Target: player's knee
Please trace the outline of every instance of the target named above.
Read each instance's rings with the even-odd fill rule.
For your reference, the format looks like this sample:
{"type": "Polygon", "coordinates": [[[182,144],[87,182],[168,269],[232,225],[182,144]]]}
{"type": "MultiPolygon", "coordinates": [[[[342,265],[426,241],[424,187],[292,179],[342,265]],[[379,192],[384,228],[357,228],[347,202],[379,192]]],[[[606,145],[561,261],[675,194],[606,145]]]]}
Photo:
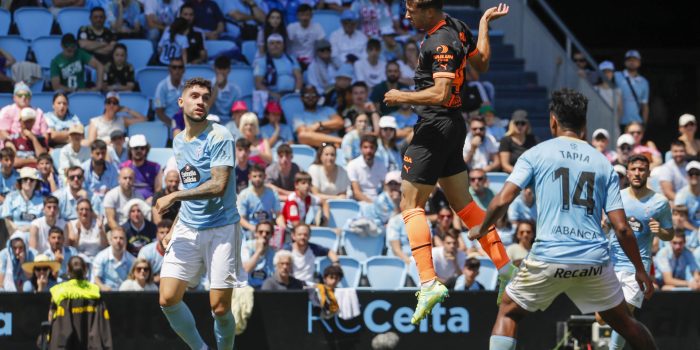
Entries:
{"type": "Polygon", "coordinates": [[[228,303],[222,300],[220,301],[216,301],[212,302],[211,307],[212,313],[216,316],[222,316],[231,311],[231,305],[230,300],[228,303]]]}
{"type": "Polygon", "coordinates": [[[181,301],[181,298],[179,298],[174,294],[169,294],[163,293],[161,292],[159,299],[160,306],[163,307],[167,307],[172,306],[176,304],[181,301]]]}

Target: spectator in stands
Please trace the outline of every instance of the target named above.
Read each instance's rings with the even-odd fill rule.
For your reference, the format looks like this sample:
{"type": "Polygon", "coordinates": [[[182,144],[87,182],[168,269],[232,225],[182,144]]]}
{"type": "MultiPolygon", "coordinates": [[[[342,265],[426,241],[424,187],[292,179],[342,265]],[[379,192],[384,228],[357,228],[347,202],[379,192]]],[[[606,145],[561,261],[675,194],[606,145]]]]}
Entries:
{"type": "Polygon", "coordinates": [[[283,249],[292,253],[292,269],[293,277],[304,282],[313,282],[315,266],[315,258],[327,256],[331,261],[335,265],[339,264],[337,256],[335,252],[319,245],[309,242],[311,231],[309,226],[303,223],[298,225],[293,229],[292,238],[293,242],[286,243],[283,249]]]}
{"type": "Polygon", "coordinates": [[[55,197],[50,195],[43,198],[43,216],[33,219],[30,225],[29,236],[29,246],[37,252],[43,252],[49,248],[49,236],[50,228],[53,227],[65,228],[66,221],[59,217],[59,208],[58,210],[59,200],[55,197]]]}
{"type": "Polygon", "coordinates": [[[629,187],[629,182],[626,176],[626,166],[624,166],[620,164],[613,165],[613,169],[618,176],[620,186],[619,186],[621,190],[626,188],[629,187]]]}
{"type": "Polygon", "coordinates": [[[11,149],[5,148],[0,150],[0,205],[4,200],[8,193],[15,189],[15,184],[19,178],[19,173],[14,167],[15,152],[11,149]]]}
{"type": "Polygon", "coordinates": [[[56,92],[53,97],[53,111],[48,112],[43,114],[47,128],[46,136],[49,142],[49,146],[54,147],[60,147],[65,145],[70,142],[70,127],[74,125],[82,127],[81,122],[77,115],[70,113],[68,107],[69,107],[68,98],[66,94],[62,92],[56,92]]]}
{"type": "Polygon", "coordinates": [[[469,169],[482,169],[486,172],[491,172],[500,170],[501,166],[501,161],[499,155],[498,143],[494,137],[487,132],[486,124],[484,120],[481,116],[477,116],[470,119],[469,124],[469,131],[465,140],[463,151],[463,158],[469,169]]]}
{"type": "Polygon", "coordinates": [[[312,178],[312,193],[316,196],[321,199],[324,217],[328,218],[330,213],[327,200],[332,199],[345,199],[347,191],[350,186],[350,182],[345,168],[341,167],[336,164],[337,150],[333,144],[324,144],[318,150],[314,163],[310,166],[308,171],[312,178]]]}
{"type": "Polygon", "coordinates": [[[438,280],[449,288],[453,287],[457,279],[461,274],[461,266],[464,266],[467,257],[465,253],[458,249],[459,245],[460,231],[452,228],[446,232],[441,246],[433,247],[432,253],[435,270],[438,280]]]}
{"type": "MultiPolygon", "coordinates": [[[[21,110],[27,108],[31,108],[31,103],[32,93],[29,87],[24,82],[19,82],[14,85],[13,102],[15,103],[0,108],[0,140],[7,137],[6,134],[20,133],[22,129],[20,114],[21,110]]],[[[46,135],[48,128],[43,112],[40,108],[35,108],[36,115],[34,125],[31,130],[34,135],[41,136],[46,135]]]]}
{"type": "Polygon", "coordinates": [[[144,199],[134,186],[135,178],[135,173],[133,169],[129,168],[122,168],[119,173],[119,186],[108,191],[104,198],[103,205],[109,229],[113,230],[119,227],[126,222],[129,216],[129,212],[124,210],[124,205],[133,198],[144,199]]]}
{"type": "Polygon", "coordinates": [[[229,57],[223,55],[216,58],[214,63],[215,77],[211,80],[212,84],[212,95],[210,101],[211,108],[209,114],[214,114],[220,117],[223,125],[230,120],[232,104],[241,97],[241,91],[237,84],[246,83],[229,81],[228,76],[231,70],[231,61],[229,57]]]}
{"type": "Polygon", "coordinates": [[[582,78],[586,79],[591,85],[596,85],[599,80],[600,79],[595,69],[591,69],[583,53],[579,52],[575,52],[573,55],[573,60],[576,65],[578,69],[578,75],[582,78]]]}
{"type": "Polygon", "coordinates": [[[672,221],[674,230],[679,229],[685,230],[687,226],[688,227],[692,226],[686,222],[688,222],[688,208],[684,205],[675,205],[675,202],[672,208],[672,221]]]}
{"type": "Polygon", "coordinates": [[[103,196],[111,189],[117,186],[119,174],[117,169],[112,163],[105,160],[106,156],[107,146],[105,142],[101,140],[96,140],[91,143],[91,158],[83,162],[82,166],[85,176],[85,189],[99,196],[103,196]]]}
{"type": "Polygon", "coordinates": [[[325,91],[324,100],[324,106],[331,107],[338,112],[344,111],[350,104],[352,99],[351,90],[351,84],[354,78],[354,74],[353,67],[349,64],[341,64],[335,74],[335,82],[333,86],[325,91]]]}
{"type": "Polygon", "coordinates": [[[11,92],[13,86],[15,82],[11,76],[10,72],[10,68],[16,61],[14,57],[8,52],[0,48],[0,92],[11,92]]]}
{"type": "Polygon", "coordinates": [[[599,128],[594,131],[592,135],[591,144],[594,148],[603,154],[611,163],[614,162],[617,156],[616,152],[609,150],[608,148],[610,136],[607,130],[602,128],[599,128]]]}
{"type": "MultiPolygon", "coordinates": [[[[257,36],[256,41],[258,49],[257,57],[264,57],[267,51],[267,39],[273,34],[278,34],[282,36],[284,42],[286,43],[288,39],[287,31],[282,12],[277,9],[272,9],[266,14],[264,25],[262,26],[262,30],[257,30],[256,26],[257,36]]],[[[249,28],[248,31],[253,32],[249,28]]],[[[248,62],[251,64],[254,62],[248,62]]]]}
{"type": "Polygon", "coordinates": [[[151,265],[148,260],[141,258],[136,258],[133,263],[129,271],[127,279],[119,285],[119,292],[142,292],[144,291],[149,292],[158,292],[158,287],[154,282],[153,274],[151,265]]]}
{"type": "Polygon", "coordinates": [[[499,155],[502,171],[510,174],[518,158],[527,150],[535,146],[538,142],[537,138],[531,133],[531,127],[529,122],[525,116],[521,115],[514,115],[511,119],[508,130],[505,135],[500,141],[499,150],[499,155]]]}
{"type": "Polygon", "coordinates": [[[418,44],[412,40],[408,40],[403,46],[403,54],[401,58],[398,62],[400,67],[401,77],[399,81],[404,84],[412,88],[415,84],[413,79],[415,75],[415,71],[418,65],[418,57],[419,53],[418,48],[418,44]]]}
{"type": "Polygon", "coordinates": [[[78,166],[72,166],[66,169],[66,185],[61,188],[52,194],[57,198],[59,202],[58,206],[60,218],[64,220],[73,220],[78,217],[77,208],[78,201],[82,198],[88,199],[96,212],[100,213],[102,210],[101,198],[98,196],[94,196],[90,191],[83,188],[84,178],[84,170],[78,166]]]}
{"type": "Polygon", "coordinates": [[[472,69],[471,65],[466,65],[464,77],[465,81],[465,85],[476,90],[478,93],[482,104],[490,106],[494,104],[495,100],[495,88],[493,84],[488,81],[484,81],[480,80],[479,72],[475,69],[472,69]]]}
{"type": "Polygon", "coordinates": [[[235,101],[231,107],[231,119],[225,126],[237,140],[241,139],[241,133],[239,128],[241,116],[249,111],[246,102],[242,100],[237,100],[239,101],[235,101]]]}
{"type": "Polygon", "coordinates": [[[688,162],[686,158],[685,144],[679,140],[673,140],[670,146],[671,160],[660,166],[657,175],[662,193],[671,201],[675,200],[676,193],[686,186],[688,183],[688,175],[686,169],[688,162]]]}
{"type": "Polygon", "coordinates": [[[42,252],[44,255],[48,256],[50,260],[56,261],[60,264],[60,268],[58,272],[58,276],[60,279],[64,279],[67,272],[67,264],[71,257],[78,255],[78,251],[74,247],[67,245],[64,232],[60,227],[54,226],[50,226],[48,233],[48,248],[42,252]]]}
{"type": "Polygon", "coordinates": [[[516,226],[515,242],[507,247],[506,252],[508,256],[515,265],[519,266],[521,261],[529,254],[536,235],[535,230],[535,225],[533,221],[519,221],[516,226]]]}
{"type": "Polygon", "coordinates": [[[394,61],[396,62],[403,57],[403,49],[396,39],[397,35],[398,35],[392,26],[385,26],[380,29],[382,43],[381,56],[386,62],[394,61]]]}
{"type": "Polygon", "coordinates": [[[144,9],[144,13],[146,20],[146,26],[148,30],[147,38],[156,44],[162,33],[172,23],[183,5],[183,0],[143,0],[144,9]]]}
{"type": "Polygon", "coordinates": [[[694,249],[700,245],[700,239],[698,231],[700,227],[700,162],[696,161],[691,161],[685,167],[688,177],[688,185],[677,192],[674,201],[675,206],[684,205],[688,211],[688,220],[685,228],[685,232],[688,239],[687,242],[689,248],[694,249]]]}
{"type": "Polygon", "coordinates": [[[109,244],[106,236],[103,230],[104,227],[102,217],[98,217],[93,209],[89,199],[81,198],[76,206],[78,214],[78,218],[72,221],[67,225],[68,241],[71,246],[75,247],[78,251],[86,260],[90,261],[105,247],[109,244]]]}
{"type": "Polygon", "coordinates": [[[620,72],[615,72],[615,80],[622,92],[623,110],[623,114],[620,120],[620,129],[624,130],[627,125],[635,121],[646,125],[649,121],[649,108],[648,104],[649,92],[649,83],[643,76],[639,74],[639,69],[641,65],[641,54],[636,50],[630,50],[625,53],[625,70],[620,72]]]}
{"type": "Polygon", "coordinates": [[[236,159],[235,164],[236,188],[236,192],[239,193],[243,190],[248,187],[248,182],[249,172],[253,163],[249,161],[250,152],[251,144],[247,139],[241,138],[236,139],[235,149],[236,159]]]}
{"type": "Polygon", "coordinates": [[[258,118],[256,114],[251,112],[247,112],[241,116],[240,125],[240,129],[243,137],[247,139],[251,144],[251,151],[249,159],[254,163],[266,166],[272,162],[271,148],[268,142],[265,138],[260,137],[258,118]]]}
{"type": "Polygon", "coordinates": [[[340,16],[342,27],[331,33],[329,40],[332,46],[332,52],[333,58],[339,62],[352,64],[359,59],[366,56],[366,46],[368,39],[366,35],[360,31],[356,31],[359,18],[356,12],[349,10],[344,10],[340,16]]]}
{"type": "Polygon", "coordinates": [[[463,281],[457,281],[460,282],[456,284],[454,289],[458,291],[481,291],[486,289],[480,282],[476,281],[476,277],[478,276],[480,267],[480,260],[474,257],[469,257],[471,258],[466,259],[462,271],[463,281]]]}
{"type": "Polygon", "coordinates": [[[507,213],[509,221],[514,224],[523,221],[536,221],[537,217],[537,211],[534,192],[531,187],[526,187],[516,199],[510,205],[507,213]]]}
{"type": "Polygon", "coordinates": [[[289,290],[300,290],[304,288],[304,282],[297,279],[292,275],[292,269],[294,265],[294,260],[293,253],[287,250],[280,250],[275,253],[273,260],[275,267],[274,275],[267,278],[264,282],[261,289],[266,290],[280,291],[289,290]]]}
{"type": "Polygon", "coordinates": [[[631,135],[627,134],[623,134],[618,137],[617,142],[617,148],[616,157],[612,164],[615,165],[621,165],[625,167],[629,158],[632,154],[632,148],[634,144],[634,139],[631,135]]]}
{"type": "Polygon", "coordinates": [[[315,87],[309,83],[303,86],[302,95],[302,102],[304,106],[303,111],[294,116],[293,126],[297,134],[300,143],[310,145],[315,147],[319,146],[323,143],[332,143],[337,144],[343,141],[336,133],[343,128],[343,121],[336,111],[329,107],[322,106],[318,106],[318,102],[320,97],[315,87]]]}
{"type": "Polygon", "coordinates": [[[340,66],[340,64],[334,60],[331,54],[331,43],[324,38],[314,41],[314,49],[315,55],[309,65],[306,73],[308,82],[315,87],[317,92],[323,93],[332,88],[335,82],[335,77],[340,66]]]}
{"type": "Polygon", "coordinates": [[[112,31],[105,27],[106,15],[105,9],[101,7],[93,7],[90,12],[90,25],[80,27],[78,34],[78,40],[79,46],[93,56],[104,65],[110,60],[110,56],[116,44],[116,37],[112,31]]]}
{"type": "MultiPolygon", "coordinates": [[[[357,81],[362,81],[366,83],[369,89],[373,89],[375,85],[379,84],[383,81],[387,80],[386,71],[386,62],[381,57],[381,43],[379,40],[372,38],[367,41],[366,48],[366,57],[360,59],[354,63],[354,68],[357,81]]],[[[391,84],[396,84],[397,79],[391,84]]]]}
{"type": "Polygon", "coordinates": [[[141,199],[133,198],[126,203],[122,208],[123,213],[128,213],[128,218],[125,223],[121,226],[126,234],[127,244],[127,251],[136,257],[140,250],[146,245],[155,240],[157,231],[157,226],[150,220],[151,208],[146,202],[141,199]]]}
{"type": "Polygon", "coordinates": [[[291,147],[286,144],[282,144],[277,149],[278,160],[267,167],[265,171],[266,175],[265,184],[273,189],[274,189],[280,198],[286,198],[294,191],[295,177],[300,170],[299,166],[293,162],[293,153],[291,147]]]}
{"type": "MultiPolygon", "coordinates": [[[[180,109],[177,102],[182,93],[184,82],[183,78],[185,70],[184,61],[180,58],[175,58],[170,60],[168,67],[169,75],[156,86],[155,97],[153,104],[156,116],[169,128],[172,124],[172,118],[180,109]]],[[[177,125],[177,129],[184,130],[184,120],[181,125],[177,125]]]]}
{"type": "MultiPolygon", "coordinates": [[[[382,115],[388,115],[398,110],[399,106],[388,106],[383,102],[384,94],[390,90],[395,89],[399,90],[408,89],[408,87],[400,82],[401,73],[399,64],[395,61],[391,61],[385,64],[385,75],[386,80],[382,81],[374,86],[371,93],[370,100],[377,105],[377,107],[382,115]]],[[[372,56],[369,54],[368,59],[372,56]]],[[[357,63],[363,62],[362,60],[357,63]]]]}
{"type": "MultiPolygon", "coordinates": [[[[399,212],[401,197],[401,175],[400,171],[396,170],[387,173],[383,181],[383,190],[372,203],[360,202],[360,217],[364,219],[371,220],[377,227],[377,234],[385,233],[385,229],[390,219],[399,212]]],[[[355,225],[355,221],[350,225],[353,230],[362,226],[368,226],[360,220],[360,225],[355,225]]],[[[373,231],[373,227],[370,225],[365,229],[365,233],[373,231]]],[[[349,226],[348,224],[339,223],[340,226],[349,226]]]]}
{"type": "Polygon", "coordinates": [[[274,275],[275,268],[274,259],[276,250],[268,244],[274,233],[274,224],[270,221],[265,220],[258,223],[254,228],[254,238],[243,243],[241,251],[241,259],[244,269],[248,275],[248,284],[255,289],[260,289],[263,285],[264,281],[274,275]]]}
{"type": "MultiPolygon", "coordinates": [[[[443,245],[446,233],[451,229],[460,227],[457,225],[455,225],[455,217],[450,207],[446,206],[442,206],[437,211],[437,219],[431,226],[431,230],[433,246],[437,247],[443,245]]],[[[458,239],[458,246],[465,246],[463,241],[460,236],[458,239]]]]}
{"type": "Polygon", "coordinates": [[[66,169],[67,169],[73,166],[81,166],[86,161],[90,159],[90,148],[86,147],[81,144],[84,138],[84,129],[82,124],[72,124],[68,130],[69,138],[69,143],[61,148],[59,155],[59,167],[58,172],[62,179],[66,179],[66,169]]]}
{"type": "Polygon", "coordinates": [[[686,234],[681,230],[676,230],[672,239],[669,245],[659,251],[656,256],[656,265],[663,277],[663,283],[662,290],[672,290],[679,287],[696,291],[700,289],[700,269],[697,264],[691,251],[686,248],[686,234]]]}
{"type": "Polygon", "coordinates": [[[395,118],[392,116],[382,116],[379,121],[379,125],[380,131],[378,141],[378,146],[376,154],[376,157],[383,162],[388,171],[401,170],[403,162],[397,139],[397,133],[398,125],[395,118]]]}
{"type": "Polygon", "coordinates": [[[300,4],[297,8],[296,13],[298,21],[287,25],[289,54],[294,58],[298,60],[301,65],[305,68],[310,64],[314,54],[314,44],[317,40],[321,40],[325,38],[326,34],[323,28],[320,24],[311,22],[313,14],[313,10],[311,6],[307,4],[300,4]]]}
{"type": "Polygon", "coordinates": [[[373,135],[362,135],[360,141],[361,153],[363,154],[349,162],[347,166],[348,176],[351,182],[352,193],[355,200],[366,202],[372,202],[377,196],[383,180],[386,175],[387,170],[383,163],[379,161],[375,161],[375,155],[377,148],[377,138],[373,135]]]}
{"type": "MultiPolygon", "coordinates": [[[[351,88],[351,105],[346,108],[343,112],[342,115],[345,120],[345,125],[348,126],[353,125],[348,122],[352,119],[350,113],[355,113],[360,114],[364,113],[368,115],[371,128],[373,134],[378,135],[379,132],[378,127],[378,123],[380,116],[376,109],[376,106],[372,102],[368,100],[368,95],[369,87],[364,81],[356,81],[351,88]]],[[[346,132],[349,131],[346,127],[346,132]]]]}
{"type": "Polygon", "coordinates": [[[21,269],[30,276],[30,279],[24,282],[22,288],[23,293],[49,292],[50,288],[57,284],[56,277],[61,264],[51,259],[43,254],[38,254],[32,262],[26,262],[21,265],[21,269]]]}
{"type": "Polygon", "coordinates": [[[124,281],[128,278],[128,274],[136,258],[126,250],[126,235],[124,231],[121,227],[115,227],[108,233],[110,246],[99,252],[92,262],[92,282],[98,285],[101,291],[106,291],[117,290],[124,281]]]}
{"type": "Polygon", "coordinates": [[[29,280],[29,276],[21,269],[24,263],[34,261],[35,254],[33,250],[28,248],[25,235],[19,232],[15,232],[7,242],[6,248],[0,251],[0,291],[11,292],[16,292],[21,291],[25,282],[29,280]]]}
{"type": "MultiPolygon", "coordinates": [[[[408,140],[408,138],[413,132],[413,127],[417,122],[419,117],[418,116],[413,109],[411,105],[407,104],[399,104],[397,110],[391,114],[396,120],[398,128],[397,133],[397,137],[402,140],[404,139],[408,140]]],[[[407,91],[406,89],[401,91],[407,91]]]]}
{"type": "Polygon", "coordinates": [[[160,164],[147,160],[151,147],[148,143],[145,136],[140,134],[130,136],[129,145],[129,160],[121,164],[121,168],[131,168],[134,172],[135,177],[133,185],[135,189],[148,203],[152,203],[153,194],[161,190],[162,182],[162,174],[160,164]]]}
{"type": "Polygon", "coordinates": [[[266,2],[262,0],[231,0],[223,3],[223,12],[226,17],[226,34],[237,41],[246,41],[255,40],[258,36],[258,26],[264,24],[266,13],[268,13],[268,8],[266,2]]]}
{"type": "Polygon", "coordinates": [[[118,38],[141,38],[143,33],[143,28],[141,28],[141,20],[142,14],[140,2],[136,0],[122,0],[112,2],[112,10],[115,15],[115,21],[111,23],[111,27],[114,31],[118,38]]]}
{"type": "Polygon", "coordinates": [[[399,213],[390,218],[386,226],[386,237],[387,255],[399,257],[407,265],[411,264],[411,250],[405,225],[401,214],[399,213]]]}
{"type": "Polygon", "coordinates": [[[169,65],[171,60],[179,58],[186,64],[188,63],[187,49],[189,46],[189,41],[186,35],[189,26],[187,20],[181,17],[177,17],[164,33],[158,43],[157,50],[158,62],[163,65],[169,65]]]}
{"type": "Polygon", "coordinates": [[[211,0],[192,0],[187,2],[193,6],[195,15],[194,24],[196,29],[204,33],[206,40],[218,40],[225,29],[225,19],[223,14],[217,3],[211,0]]]}
{"type": "MultiPolygon", "coordinates": [[[[135,90],[136,86],[135,74],[135,70],[132,64],[127,61],[128,54],[126,45],[117,42],[111,54],[111,60],[105,64],[104,70],[105,72],[104,77],[103,86],[106,91],[126,91],[130,92],[135,90]]],[[[134,0],[126,0],[130,2],[134,0]]]]}
{"type": "Polygon", "coordinates": [[[643,142],[644,132],[644,127],[641,123],[635,122],[630,122],[626,128],[626,133],[632,136],[634,140],[634,144],[632,150],[633,154],[641,154],[646,156],[650,161],[651,169],[661,165],[663,162],[661,155],[653,141],[649,140],[643,142]]]}
{"type": "Polygon", "coordinates": [[[0,209],[0,218],[3,218],[8,227],[14,227],[16,230],[26,232],[30,231],[30,225],[33,220],[43,215],[43,198],[39,192],[41,178],[37,170],[29,167],[20,168],[18,181],[15,185],[16,189],[8,193],[0,209]]]}
{"type": "Polygon", "coordinates": [[[45,4],[49,10],[55,17],[61,9],[68,7],[85,7],[86,1],[84,0],[54,0],[50,2],[45,2],[45,4]]]}
{"type": "Polygon", "coordinates": [[[89,53],[81,48],[78,48],[78,44],[73,34],[69,33],[63,35],[61,39],[62,52],[52,59],[50,67],[51,84],[54,91],[62,91],[68,93],[78,91],[102,91],[103,79],[97,79],[94,87],[88,89],[85,79],[85,64],[93,67],[96,71],[96,77],[103,77],[104,71],[103,65],[94,57],[89,53]]]}
{"type": "Polygon", "coordinates": [[[14,150],[16,155],[14,166],[20,168],[27,166],[35,167],[37,162],[37,156],[42,153],[46,152],[45,143],[45,138],[40,135],[35,135],[32,130],[36,120],[36,111],[28,107],[20,110],[20,122],[21,128],[19,132],[10,134],[8,138],[4,143],[4,148],[9,148],[14,150]]]}
{"type": "MultiPolygon", "coordinates": [[[[496,141],[500,144],[500,140],[505,136],[506,130],[503,125],[503,120],[502,120],[496,116],[496,112],[491,105],[485,105],[479,108],[478,114],[485,120],[486,126],[486,130],[489,134],[493,136],[496,141]]],[[[527,111],[521,109],[517,109],[512,114],[511,119],[517,116],[517,118],[527,118],[527,111]]]]}
{"type": "Polygon", "coordinates": [[[187,3],[180,7],[180,17],[186,20],[187,26],[184,35],[187,37],[188,45],[186,49],[187,63],[190,64],[206,64],[208,56],[204,44],[204,35],[199,31],[195,30],[194,25],[195,14],[194,9],[191,4],[187,3]]]}
{"type": "Polygon", "coordinates": [[[138,254],[138,258],[147,260],[151,266],[154,283],[160,283],[160,274],[164,253],[165,255],[165,248],[161,242],[165,236],[169,233],[174,221],[167,219],[162,219],[157,225],[156,239],[142,248],[138,254]]]}
{"type": "Polygon", "coordinates": [[[281,212],[282,219],[279,221],[281,226],[293,229],[297,226],[304,223],[309,223],[315,220],[319,211],[320,199],[311,193],[312,178],[306,171],[299,171],[294,178],[294,191],[285,198],[285,202],[281,212]]]}
{"type": "Polygon", "coordinates": [[[112,91],[106,94],[104,105],[104,111],[102,115],[91,118],[88,128],[88,136],[87,143],[89,144],[98,139],[107,142],[111,141],[110,134],[116,130],[126,131],[126,128],[133,124],[141,122],[145,122],[147,118],[138,112],[128,107],[120,105],[120,98],[117,92],[112,91]],[[128,114],[128,117],[119,115],[116,113],[123,113],[128,114]]]}
{"type": "Polygon", "coordinates": [[[352,2],[351,10],[359,15],[361,21],[361,27],[364,34],[369,37],[375,37],[380,35],[380,28],[385,27],[393,26],[391,12],[389,6],[382,0],[360,0],[352,2]]]}
{"type": "Polygon", "coordinates": [[[610,108],[614,110],[615,115],[618,119],[622,116],[623,110],[622,97],[622,93],[619,87],[617,86],[619,82],[615,82],[614,71],[614,64],[609,61],[604,61],[599,64],[599,70],[603,73],[603,77],[599,77],[595,83],[594,88],[607,104],[610,108]]]}
{"type": "Polygon", "coordinates": [[[483,169],[477,168],[473,168],[469,173],[469,192],[472,198],[482,210],[486,210],[489,204],[493,199],[495,195],[491,189],[487,185],[487,178],[486,173],[483,169]]]}
{"type": "Polygon", "coordinates": [[[37,165],[36,167],[39,172],[42,180],[40,181],[41,187],[40,191],[42,196],[46,196],[58,189],[60,183],[55,171],[53,164],[53,160],[51,156],[47,153],[41,153],[37,158],[37,165]]]}
{"type": "MultiPolygon", "coordinates": [[[[165,187],[153,195],[152,203],[156,203],[158,199],[173,192],[178,191],[180,180],[179,173],[174,170],[170,170],[165,173],[165,180],[164,178],[165,187]]],[[[164,214],[160,214],[154,207],[151,214],[154,223],[159,224],[161,220],[167,219],[173,221],[176,219],[181,203],[176,201],[164,214]]]]}
{"type": "Polygon", "coordinates": [[[240,224],[245,233],[246,237],[250,237],[255,231],[258,224],[262,222],[278,220],[280,226],[284,226],[284,222],[281,218],[281,211],[280,200],[276,192],[265,185],[265,168],[257,164],[251,166],[248,177],[250,184],[246,189],[242,190],[238,196],[237,203],[237,207],[240,218],[240,224]]]}
{"type": "Polygon", "coordinates": [[[689,160],[700,160],[700,140],[695,138],[695,134],[697,130],[697,124],[695,116],[687,113],[680,116],[679,121],[679,130],[680,136],[677,138],[684,143],[687,156],[689,160]]]}
{"type": "Polygon", "coordinates": [[[285,53],[285,46],[284,39],[281,35],[274,33],[267,38],[267,51],[266,55],[256,59],[254,65],[255,88],[258,90],[267,91],[270,97],[279,101],[282,95],[292,92],[299,93],[302,87],[303,81],[301,70],[298,62],[285,53]]]}
{"type": "Polygon", "coordinates": [[[292,144],[294,143],[294,133],[291,126],[287,123],[280,105],[278,101],[268,101],[265,110],[265,115],[262,121],[262,125],[260,129],[260,133],[267,141],[271,148],[275,148],[283,143],[292,144]]]}

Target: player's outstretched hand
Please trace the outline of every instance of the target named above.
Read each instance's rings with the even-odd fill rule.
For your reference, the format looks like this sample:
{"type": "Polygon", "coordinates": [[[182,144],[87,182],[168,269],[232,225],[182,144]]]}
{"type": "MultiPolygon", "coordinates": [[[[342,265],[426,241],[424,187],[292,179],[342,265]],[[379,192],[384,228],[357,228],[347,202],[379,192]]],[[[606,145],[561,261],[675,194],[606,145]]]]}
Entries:
{"type": "Polygon", "coordinates": [[[167,210],[174,204],[173,197],[174,192],[170,194],[166,195],[158,199],[155,206],[156,209],[159,214],[163,214],[167,212],[167,210]]]}
{"type": "Polygon", "coordinates": [[[487,9],[484,13],[481,20],[485,20],[487,22],[497,19],[504,16],[508,14],[509,10],[509,6],[505,4],[501,3],[497,6],[499,7],[494,7],[487,9]]]}
{"type": "Polygon", "coordinates": [[[646,272],[642,270],[641,271],[637,270],[635,276],[637,282],[644,293],[645,299],[649,299],[654,292],[654,288],[652,280],[646,272]]]}
{"type": "Polygon", "coordinates": [[[395,89],[391,89],[385,94],[384,99],[384,103],[389,106],[393,106],[399,104],[398,98],[401,93],[400,91],[395,89]]]}
{"type": "Polygon", "coordinates": [[[468,233],[468,238],[469,240],[473,240],[481,238],[483,235],[480,231],[481,227],[481,225],[478,225],[471,228],[470,229],[468,233]]]}

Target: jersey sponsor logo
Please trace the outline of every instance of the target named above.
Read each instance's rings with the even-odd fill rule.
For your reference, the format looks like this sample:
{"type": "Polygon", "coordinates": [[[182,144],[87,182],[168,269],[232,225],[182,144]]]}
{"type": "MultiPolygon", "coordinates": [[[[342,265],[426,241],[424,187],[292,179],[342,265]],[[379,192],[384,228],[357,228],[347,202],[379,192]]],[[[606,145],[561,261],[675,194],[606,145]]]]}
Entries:
{"type": "Polygon", "coordinates": [[[408,173],[411,167],[407,166],[408,165],[403,165],[403,167],[406,173],[408,173]]]}
{"type": "Polygon", "coordinates": [[[598,266],[592,266],[589,268],[568,270],[564,268],[557,268],[554,274],[553,278],[561,278],[565,279],[570,278],[584,277],[593,276],[597,276],[602,274],[603,266],[602,265],[598,266]]]}
{"type": "Polygon", "coordinates": [[[194,183],[198,183],[200,180],[200,175],[197,169],[190,165],[191,164],[186,164],[180,171],[181,180],[184,186],[185,185],[194,183]]]}
{"type": "Polygon", "coordinates": [[[412,165],[412,158],[406,155],[404,155],[403,161],[407,163],[411,163],[412,165]]]}
{"type": "Polygon", "coordinates": [[[438,45],[440,46],[436,47],[436,52],[441,53],[446,53],[448,51],[448,47],[445,45],[438,45]]]}
{"type": "Polygon", "coordinates": [[[578,228],[566,226],[556,226],[552,231],[552,235],[562,235],[582,239],[591,240],[597,236],[594,232],[578,228]]]}
{"type": "Polygon", "coordinates": [[[629,217],[628,219],[628,223],[631,229],[636,232],[640,232],[642,230],[643,226],[642,222],[640,222],[637,218],[633,217],[629,217]]]}
{"type": "Polygon", "coordinates": [[[433,59],[438,62],[448,62],[453,59],[454,59],[454,55],[450,54],[435,54],[437,55],[433,55],[433,59]]]}

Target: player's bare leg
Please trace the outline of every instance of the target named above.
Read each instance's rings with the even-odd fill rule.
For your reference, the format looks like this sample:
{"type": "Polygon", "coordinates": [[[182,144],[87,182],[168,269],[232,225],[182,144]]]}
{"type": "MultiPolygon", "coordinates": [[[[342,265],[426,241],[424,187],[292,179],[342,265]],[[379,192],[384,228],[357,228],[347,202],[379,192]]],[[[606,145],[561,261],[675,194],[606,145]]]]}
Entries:
{"type": "Polygon", "coordinates": [[[599,313],[603,320],[608,324],[626,340],[630,343],[631,347],[635,349],[646,350],[652,350],[657,348],[652,335],[644,325],[633,318],[628,309],[627,304],[624,300],[617,306],[611,309],[599,313]]]}
{"type": "Polygon", "coordinates": [[[213,316],[215,321],[214,326],[214,331],[218,349],[220,350],[227,349],[233,349],[235,337],[235,320],[231,310],[231,305],[233,289],[230,288],[226,289],[210,289],[210,304],[213,316]]]}
{"type": "Polygon", "coordinates": [[[504,294],[499,309],[498,315],[496,321],[492,330],[492,334],[490,340],[490,350],[514,350],[516,346],[516,341],[518,324],[529,312],[522,308],[516,303],[506,294],[504,294]]]}
{"type": "Polygon", "coordinates": [[[159,302],[163,312],[168,320],[172,328],[178,335],[190,348],[195,350],[206,349],[206,345],[197,330],[195,321],[193,315],[185,303],[181,301],[187,288],[187,282],[169,277],[163,277],[160,282],[160,286],[159,290],[160,296],[159,302]]]}
{"type": "MultiPolygon", "coordinates": [[[[611,337],[609,346],[610,350],[616,350],[623,349],[625,345],[626,341],[617,331],[612,331],[611,337]]],[[[595,315],[596,321],[601,325],[605,325],[607,324],[600,314],[600,313],[596,312],[595,315]]],[[[631,317],[634,317],[634,311],[635,307],[631,304],[627,304],[627,308],[631,317]]]]}

